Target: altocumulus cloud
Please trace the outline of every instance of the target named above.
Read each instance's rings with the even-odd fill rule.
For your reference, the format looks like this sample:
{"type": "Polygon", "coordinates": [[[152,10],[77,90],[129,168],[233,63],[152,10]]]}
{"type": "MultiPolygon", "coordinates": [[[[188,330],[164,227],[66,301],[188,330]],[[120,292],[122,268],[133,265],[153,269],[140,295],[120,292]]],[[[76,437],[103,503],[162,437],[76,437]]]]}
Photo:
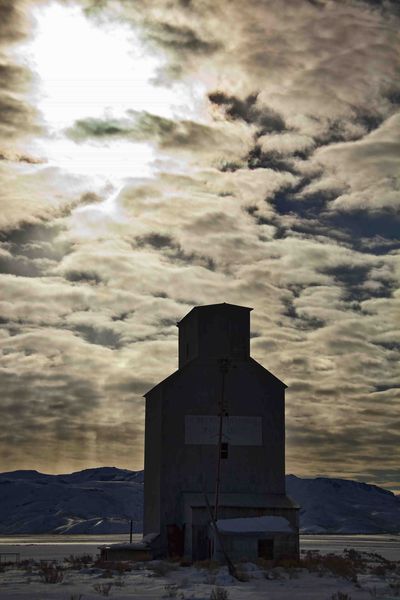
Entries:
{"type": "Polygon", "coordinates": [[[112,463],[133,469],[142,467],[144,405],[141,394],[176,367],[177,322],[194,304],[228,302],[254,306],[252,354],[289,385],[287,407],[288,469],[300,475],[324,474],[358,478],[395,488],[399,483],[398,373],[400,260],[398,240],[400,91],[396,74],[400,65],[399,16],[396,2],[335,1],[165,2],[160,0],[130,3],[116,1],[76,3],[95,27],[122,23],[138,35],[146,52],[164,57],[152,81],[160,96],[169,85],[196,91],[193,109],[157,115],[146,106],[84,115],[50,133],[35,101],[39,74],[19,62],[10,48],[34,35],[34,14],[37,1],[2,4],[4,15],[0,65],[2,121],[0,147],[3,180],[0,259],[3,267],[0,333],[3,428],[1,434],[3,468],[35,468],[58,471],[112,463]],[[151,149],[151,175],[134,173],[115,184],[111,206],[107,185],[34,152],[34,139],[53,135],[73,149],[118,148],[118,144],[147,144],[151,149]]]}

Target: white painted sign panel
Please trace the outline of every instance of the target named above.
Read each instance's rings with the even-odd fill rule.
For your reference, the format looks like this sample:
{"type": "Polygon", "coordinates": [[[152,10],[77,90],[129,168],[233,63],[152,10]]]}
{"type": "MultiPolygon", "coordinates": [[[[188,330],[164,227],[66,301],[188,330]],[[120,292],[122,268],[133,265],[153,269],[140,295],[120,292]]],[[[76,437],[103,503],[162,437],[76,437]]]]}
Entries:
{"type": "MultiPolygon", "coordinates": [[[[262,445],[262,417],[231,416],[229,417],[223,417],[223,442],[233,445],[257,446],[262,445]]],[[[199,445],[216,445],[218,442],[219,424],[219,417],[212,415],[185,415],[185,443],[199,445]]]]}

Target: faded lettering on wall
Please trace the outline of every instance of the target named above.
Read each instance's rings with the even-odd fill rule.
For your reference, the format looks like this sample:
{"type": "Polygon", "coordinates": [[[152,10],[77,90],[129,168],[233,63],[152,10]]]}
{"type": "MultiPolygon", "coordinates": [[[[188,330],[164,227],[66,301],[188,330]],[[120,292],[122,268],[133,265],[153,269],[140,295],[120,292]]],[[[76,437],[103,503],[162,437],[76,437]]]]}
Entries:
{"type": "MultiPolygon", "coordinates": [[[[231,445],[259,446],[262,445],[262,417],[234,416],[225,416],[223,419],[223,441],[231,445]]],[[[185,415],[185,443],[199,445],[215,445],[218,443],[219,421],[219,417],[214,415],[185,415]]]]}

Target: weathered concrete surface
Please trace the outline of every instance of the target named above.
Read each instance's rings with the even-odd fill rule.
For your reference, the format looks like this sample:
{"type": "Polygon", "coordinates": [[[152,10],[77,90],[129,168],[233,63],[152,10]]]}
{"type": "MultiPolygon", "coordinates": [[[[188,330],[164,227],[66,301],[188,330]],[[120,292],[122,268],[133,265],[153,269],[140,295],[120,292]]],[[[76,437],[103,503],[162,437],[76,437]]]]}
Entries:
{"type": "Polygon", "coordinates": [[[217,440],[210,444],[210,432],[213,428],[212,419],[218,415],[224,377],[224,420],[234,417],[247,417],[251,427],[260,427],[256,441],[249,440],[246,446],[224,437],[228,445],[228,458],[221,460],[220,517],[272,515],[284,516],[297,528],[297,510],[285,494],[285,434],[284,399],[285,385],[249,356],[250,329],[249,324],[250,309],[223,304],[194,308],[180,323],[180,368],[146,394],[144,533],[160,532],[159,549],[163,555],[167,552],[167,525],[185,526],[185,555],[192,556],[196,542],[192,536],[204,537],[209,518],[204,499],[204,493],[208,494],[212,506],[214,498],[218,452],[217,440]],[[196,443],[186,443],[194,438],[188,427],[192,428],[194,416],[208,417],[199,424],[210,422],[204,445],[199,442],[196,429],[196,443]],[[224,376],[221,367],[221,359],[228,359],[227,371],[224,376]]]}

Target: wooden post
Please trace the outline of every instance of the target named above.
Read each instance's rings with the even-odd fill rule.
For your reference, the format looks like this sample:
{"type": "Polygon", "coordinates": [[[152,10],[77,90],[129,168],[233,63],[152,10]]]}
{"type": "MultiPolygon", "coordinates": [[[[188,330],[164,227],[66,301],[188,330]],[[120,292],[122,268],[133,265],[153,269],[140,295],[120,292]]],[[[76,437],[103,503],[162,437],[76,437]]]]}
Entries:
{"type": "Polygon", "coordinates": [[[132,545],[132,541],[133,525],[133,521],[131,518],[130,523],[130,542],[132,545]]]}
{"type": "Polygon", "coordinates": [[[240,581],[242,581],[238,574],[234,565],[226,551],[223,544],[222,537],[219,532],[217,524],[212,513],[210,505],[206,494],[204,494],[206,504],[211,520],[212,525],[214,530],[222,553],[224,557],[228,567],[229,573],[235,578],[240,581]]]}

